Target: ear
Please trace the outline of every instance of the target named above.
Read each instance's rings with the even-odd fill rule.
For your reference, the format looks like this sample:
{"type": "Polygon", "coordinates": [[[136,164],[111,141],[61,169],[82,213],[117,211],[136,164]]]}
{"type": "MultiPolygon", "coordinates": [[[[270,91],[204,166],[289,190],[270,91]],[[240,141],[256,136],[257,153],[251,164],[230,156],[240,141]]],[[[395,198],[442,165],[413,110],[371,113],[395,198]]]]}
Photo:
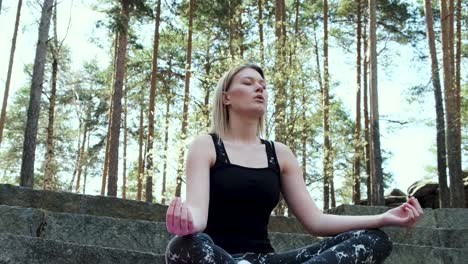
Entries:
{"type": "Polygon", "coordinates": [[[228,105],[230,105],[230,97],[228,93],[227,92],[223,92],[223,96],[222,94],[223,98],[222,97],[223,101],[223,104],[227,106],[228,105]]]}

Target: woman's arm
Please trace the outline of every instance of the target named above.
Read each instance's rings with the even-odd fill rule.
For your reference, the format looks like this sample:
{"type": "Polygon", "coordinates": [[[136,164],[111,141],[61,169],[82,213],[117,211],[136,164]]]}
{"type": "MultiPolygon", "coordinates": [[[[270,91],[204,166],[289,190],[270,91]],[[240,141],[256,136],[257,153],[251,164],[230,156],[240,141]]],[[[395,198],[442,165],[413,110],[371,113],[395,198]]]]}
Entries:
{"type": "Polygon", "coordinates": [[[324,214],[316,205],[310,196],[304,182],[302,174],[296,159],[290,149],[282,143],[275,143],[281,170],[282,192],[287,204],[299,221],[310,234],[320,236],[327,236],[334,235],[351,230],[367,228],[376,228],[389,225],[406,226],[406,227],[414,225],[417,220],[422,216],[423,212],[416,199],[412,198],[406,203],[383,214],[368,216],[341,216],[324,214]]]}
{"type": "Polygon", "coordinates": [[[214,163],[216,155],[210,135],[202,135],[194,139],[190,145],[187,155],[185,171],[186,175],[186,196],[187,198],[185,202],[176,197],[172,199],[166,215],[166,225],[169,232],[178,235],[184,235],[203,231],[206,227],[208,215],[209,197],[209,172],[210,168],[214,163]]]}

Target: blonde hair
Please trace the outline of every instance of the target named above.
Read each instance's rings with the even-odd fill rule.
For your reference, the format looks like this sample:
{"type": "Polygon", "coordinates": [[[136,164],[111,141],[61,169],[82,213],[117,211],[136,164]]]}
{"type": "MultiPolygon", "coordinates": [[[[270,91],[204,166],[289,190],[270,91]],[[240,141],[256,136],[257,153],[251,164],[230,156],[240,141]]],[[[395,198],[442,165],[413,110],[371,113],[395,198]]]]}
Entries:
{"type": "MultiPolygon", "coordinates": [[[[237,74],[241,71],[247,68],[255,69],[264,79],[264,74],[262,69],[258,66],[254,64],[244,64],[242,65],[236,66],[225,72],[218,82],[214,96],[213,101],[212,113],[211,128],[211,133],[216,133],[222,139],[229,130],[229,115],[227,107],[223,102],[223,93],[229,90],[232,81],[237,74]]],[[[264,131],[265,123],[265,114],[259,118],[257,129],[257,136],[262,136],[264,131]]]]}

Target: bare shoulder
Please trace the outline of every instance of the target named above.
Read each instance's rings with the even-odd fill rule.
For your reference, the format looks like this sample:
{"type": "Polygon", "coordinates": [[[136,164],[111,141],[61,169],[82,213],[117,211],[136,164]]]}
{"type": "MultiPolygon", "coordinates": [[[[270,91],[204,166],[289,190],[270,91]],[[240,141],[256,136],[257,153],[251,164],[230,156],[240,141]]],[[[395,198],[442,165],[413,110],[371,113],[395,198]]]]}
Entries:
{"type": "Polygon", "coordinates": [[[289,169],[290,167],[295,165],[297,162],[295,157],[293,153],[290,148],[286,145],[280,142],[274,142],[274,143],[279,164],[282,172],[289,169]]]}
{"type": "Polygon", "coordinates": [[[207,159],[209,160],[210,164],[214,164],[214,162],[216,158],[216,152],[214,146],[214,144],[212,138],[209,134],[201,134],[194,137],[194,138],[191,142],[189,148],[189,155],[191,154],[194,156],[198,157],[197,160],[200,158],[207,159]]]}

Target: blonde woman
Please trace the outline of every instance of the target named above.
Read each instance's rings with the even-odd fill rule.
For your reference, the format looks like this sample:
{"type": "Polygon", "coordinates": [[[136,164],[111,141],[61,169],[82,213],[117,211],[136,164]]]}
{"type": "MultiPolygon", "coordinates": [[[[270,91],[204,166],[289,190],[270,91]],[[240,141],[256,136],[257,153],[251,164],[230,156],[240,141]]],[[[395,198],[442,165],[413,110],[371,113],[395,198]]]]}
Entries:
{"type": "Polygon", "coordinates": [[[263,70],[255,65],[248,64],[232,68],[220,79],[214,96],[211,133],[198,136],[190,145],[186,163],[186,201],[176,198],[172,199],[166,215],[166,223],[168,231],[176,235],[170,242],[166,251],[166,263],[214,263],[219,264],[254,263],[381,263],[391,252],[392,244],[386,234],[376,228],[390,225],[406,227],[412,226],[424,214],[416,198],[409,199],[406,203],[381,215],[365,216],[340,216],[323,214],[317,207],[307,191],[300,168],[291,150],[282,143],[261,139],[268,99],[266,91],[267,86],[263,70]],[[268,223],[271,212],[278,202],[281,192],[290,209],[309,234],[321,236],[331,236],[319,243],[283,253],[276,253],[270,243],[268,236],[268,223]]]}

